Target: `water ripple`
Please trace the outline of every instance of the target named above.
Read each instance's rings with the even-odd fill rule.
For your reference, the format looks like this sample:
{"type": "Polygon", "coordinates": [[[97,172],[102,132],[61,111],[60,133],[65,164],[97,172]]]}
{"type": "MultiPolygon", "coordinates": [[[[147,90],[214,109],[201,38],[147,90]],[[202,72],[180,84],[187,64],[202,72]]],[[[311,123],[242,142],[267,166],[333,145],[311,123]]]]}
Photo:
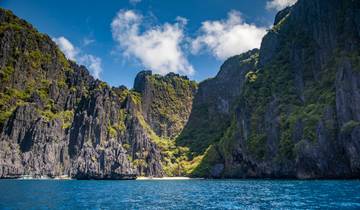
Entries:
{"type": "Polygon", "coordinates": [[[360,209],[360,181],[308,181],[282,180],[205,180],[147,181],[79,181],[45,180],[0,180],[0,209],[360,209]]]}

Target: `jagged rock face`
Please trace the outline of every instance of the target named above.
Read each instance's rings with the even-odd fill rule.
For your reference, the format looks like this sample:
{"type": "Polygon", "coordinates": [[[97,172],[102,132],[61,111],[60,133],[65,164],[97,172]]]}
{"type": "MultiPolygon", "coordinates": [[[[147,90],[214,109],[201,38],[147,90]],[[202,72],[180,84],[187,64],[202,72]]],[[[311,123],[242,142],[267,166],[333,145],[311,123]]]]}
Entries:
{"type": "Polygon", "coordinates": [[[173,138],[180,134],[188,119],[192,109],[193,97],[197,90],[197,86],[195,82],[189,81],[187,77],[178,75],[173,73],[170,73],[163,77],[158,75],[152,75],[151,71],[144,71],[139,73],[135,79],[134,88],[137,91],[141,93],[142,103],[142,109],[147,123],[148,123],[158,136],[168,138],[173,138]]]}
{"type": "MultiPolygon", "coordinates": [[[[359,99],[359,61],[360,57],[359,46],[360,37],[359,30],[359,13],[360,5],[358,1],[316,0],[299,0],[293,7],[285,9],[276,16],[275,25],[264,38],[261,47],[258,61],[249,69],[254,69],[255,74],[247,74],[244,81],[234,84],[242,89],[237,90],[238,96],[234,95],[231,113],[236,117],[231,118],[225,130],[215,142],[207,148],[204,158],[194,175],[198,176],[219,177],[232,177],[239,178],[248,177],[261,178],[265,177],[276,178],[356,178],[360,177],[359,164],[359,99]]],[[[210,92],[210,88],[201,91],[201,84],[199,91],[210,92]]],[[[222,100],[217,100],[216,104],[220,106],[222,100]]],[[[238,75],[244,74],[238,70],[238,75]]],[[[191,116],[188,124],[192,123],[191,116]]]]}
{"type": "Polygon", "coordinates": [[[54,176],[68,174],[73,177],[101,179],[133,174],[153,176],[162,176],[166,173],[183,174],[180,169],[195,176],[222,178],[360,178],[360,172],[360,11],[360,2],[351,0],[299,0],[295,5],[282,11],[276,16],[274,26],[263,39],[260,50],[254,50],[228,59],[222,66],[218,75],[197,85],[186,78],[175,74],[169,74],[163,77],[147,71],[140,72],[135,79],[134,90],[129,90],[123,87],[113,88],[91,77],[86,69],[66,59],[49,37],[39,33],[30,25],[4,10],[0,11],[0,177],[9,177],[26,174],[54,176]]]}
{"type": "Polygon", "coordinates": [[[179,133],[186,122],[191,109],[192,99],[196,89],[196,84],[184,77],[172,74],[163,77],[156,75],[144,80],[145,85],[141,90],[135,87],[139,92],[129,90],[123,87],[111,88],[105,83],[94,79],[89,74],[86,68],[67,60],[57,47],[48,36],[40,34],[29,24],[13,15],[11,12],[1,9],[0,14],[0,125],[0,178],[15,177],[22,175],[30,175],[37,176],[46,175],[51,177],[65,175],[82,179],[109,179],[132,175],[161,176],[165,175],[162,163],[163,155],[160,149],[154,141],[154,130],[159,136],[173,137],[179,133]],[[156,105],[161,104],[160,108],[165,109],[173,101],[182,103],[169,113],[161,113],[155,109],[156,105]],[[158,86],[167,88],[158,90],[158,86]]]}
{"type": "Polygon", "coordinates": [[[180,145],[189,146],[191,150],[201,155],[206,149],[210,145],[218,140],[229,125],[232,117],[233,104],[237,98],[241,95],[243,86],[247,73],[254,70],[255,63],[258,56],[258,50],[255,49],[244,54],[230,58],[222,65],[220,70],[216,77],[200,83],[199,86],[198,91],[195,97],[192,111],[188,122],[184,130],[176,141],[180,145]]]}

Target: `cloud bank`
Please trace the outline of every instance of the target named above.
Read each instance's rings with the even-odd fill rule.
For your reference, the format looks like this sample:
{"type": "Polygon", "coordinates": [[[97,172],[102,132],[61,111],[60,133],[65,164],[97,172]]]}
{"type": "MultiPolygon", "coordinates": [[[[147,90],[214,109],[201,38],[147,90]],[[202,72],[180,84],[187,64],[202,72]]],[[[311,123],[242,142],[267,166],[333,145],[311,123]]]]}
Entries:
{"type": "Polygon", "coordinates": [[[94,77],[94,78],[99,79],[102,71],[101,63],[101,59],[98,57],[94,56],[90,54],[86,54],[79,57],[78,62],[82,64],[83,65],[87,66],[91,73],[94,77]]]}
{"type": "Polygon", "coordinates": [[[210,53],[218,59],[223,60],[231,56],[235,55],[240,54],[249,50],[260,47],[261,41],[266,32],[266,28],[258,27],[255,25],[246,23],[241,16],[241,13],[236,11],[232,11],[228,13],[228,17],[226,20],[208,21],[203,22],[200,30],[200,34],[192,41],[191,45],[192,53],[197,54],[203,50],[209,51],[210,53]]]}
{"type": "Polygon", "coordinates": [[[184,26],[187,20],[183,18],[178,17],[175,24],[165,23],[165,24],[147,28],[143,22],[144,17],[132,10],[120,10],[111,23],[112,34],[114,39],[125,56],[125,57],[137,59],[144,67],[153,70],[155,73],[164,74],[171,72],[179,73],[191,75],[195,72],[192,66],[188,61],[183,50],[183,45],[185,40],[184,31],[184,26]],[[141,31],[140,30],[145,27],[145,29],[141,31]]]}
{"type": "Polygon", "coordinates": [[[266,5],[266,9],[269,10],[274,10],[279,11],[289,6],[291,6],[297,2],[297,0],[270,0],[272,1],[268,1],[266,5]]]}
{"type": "Polygon", "coordinates": [[[60,37],[51,39],[58,45],[58,46],[63,52],[68,59],[72,60],[76,60],[76,57],[79,52],[69,40],[62,36],[60,37]]]}
{"type": "Polygon", "coordinates": [[[90,54],[86,54],[82,53],[80,49],[76,48],[68,39],[62,36],[57,38],[52,38],[52,39],[64,53],[65,55],[68,59],[80,62],[78,63],[87,67],[94,78],[99,79],[102,71],[101,63],[101,59],[100,58],[90,54]]]}

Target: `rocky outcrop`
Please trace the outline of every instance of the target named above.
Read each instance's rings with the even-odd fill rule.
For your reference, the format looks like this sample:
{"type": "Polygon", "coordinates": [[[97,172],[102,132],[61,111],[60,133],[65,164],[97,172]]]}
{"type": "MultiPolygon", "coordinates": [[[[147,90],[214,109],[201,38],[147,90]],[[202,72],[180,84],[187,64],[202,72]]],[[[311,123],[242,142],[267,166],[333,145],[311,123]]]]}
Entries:
{"type": "Polygon", "coordinates": [[[198,85],[187,78],[171,73],[165,76],[154,75],[149,71],[140,72],[135,79],[134,89],[109,87],[106,83],[93,79],[85,68],[67,60],[50,38],[38,32],[29,24],[5,10],[0,11],[0,177],[9,178],[24,175],[42,176],[47,175],[52,177],[65,174],[80,179],[104,179],[133,177],[133,175],[159,176],[168,175],[187,175],[216,178],[298,178],[302,179],[325,178],[360,178],[360,17],[360,2],[351,0],[299,0],[295,5],[279,12],[275,19],[274,26],[263,39],[260,50],[256,49],[230,58],[224,63],[216,77],[203,81],[198,85]]]}
{"type": "MultiPolygon", "coordinates": [[[[359,1],[350,1],[300,0],[292,7],[287,8],[277,14],[274,26],[263,39],[259,55],[248,69],[245,77],[242,70],[232,68],[243,80],[233,81],[233,86],[240,87],[230,97],[232,102],[227,124],[213,141],[213,143],[207,145],[202,161],[193,174],[197,176],[239,178],[359,178],[359,138],[358,134],[359,124],[358,95],[359,73],[359,23],[357,15],[360,8],[359,1]]],[[[196,121],[191,116],[188,125],[205,123],[209,118],[200,116],[196,121]]],[[[198,108],[195,101],[200,100],[209,102],[214,100],[210,97],[204,98],[198,94],[195,98],[194,109],[198,108]]],[[[201,84],[198,92],[215,93],[211,88],[205,88],[201,84]]],[[[219,106],[223,105],[223,100],[217,99],[213,103],[219,106]]],[[[231,77],[221,79],[217,75],[216,80],[225,81],[231,77]]],[[[200,143],[208,140],[199,138],[200,143]]],[[[217,112],[212,110],[211,114],[217,112]]],[[[188,132],[185,128],[184,133],[188,132]]]]}
{"type": "MultiPolygon", "coordinates": [[[[124,87],[114,88],[90,76],[86,68],[66,59],[49,37],[40,33],[29,24],[13,15],[10,11],[0,9],[0,68],[0,132],[0,178],[10,178],[25,175],[54,177],[64,175],[80,179],[115,179],[130,178],[137,175],[152,176],[161,176],[165,175],[163,163],[164,155],[155,140],[159,138],[154,131],[160,136],[172,137],[178,134],[186,122],[191,109],[192,97],[196,90],[196,83],[178,75],[170,74],[164,77],[149,73],[150,77],[135,82],[135,90],[129,90],[124,87]],[[172,112],[161,112],[169,105],[174,105],[172,112]],[[141,82],[147,84],[142,88],[136,87],[141,82]]],[[[144,73],[139,73],[138,78],[144,73]]]]}
{"type": "Polygon", "coordinates": [[[177,74],[171,73],[164,76],[152,75],[151,71],[142,71],[135,77],[134,90],[141,93],[142,109],[147,123],[148,123],[158,136],[166,138],[173,138],[179,135],[188,119],[192,109],[193,97],[197,89],[197,85],[195,82],[191,81],[185,76],[181,76],[177,74]]]}
{"type": "Polygon", "coordinates": [[[247,73],[255,70],[254,67],[259,51],[255,49],[244,54],[230,58],[222,65],[219,72],[216,77],[204,81],[199,84],[198,91],[194,99],[192,112],[191,112],[189,120],[185,128],[176,141],[178,145],[187,146],[193,151],[198,154],[202,154],[208,146],[214,143],[218,140],[229,125],[232,117],[233,104],[241,94],[243,86],[245,82],[247,73]]]}

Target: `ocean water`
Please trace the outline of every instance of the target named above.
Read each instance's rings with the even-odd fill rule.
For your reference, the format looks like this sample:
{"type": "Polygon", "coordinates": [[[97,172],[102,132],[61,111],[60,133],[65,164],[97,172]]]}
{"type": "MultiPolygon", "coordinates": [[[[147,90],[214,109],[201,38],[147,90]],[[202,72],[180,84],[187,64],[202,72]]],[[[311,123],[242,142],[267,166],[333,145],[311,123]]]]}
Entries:
{"type": "Polygon", "coordinates": [[[0,180],[0,209],[360,209],[360,181],[319,181],[271,180],[207,180],[157,181],[153,180],[113,181],[86,181],[64,180],[0,180]]]}

